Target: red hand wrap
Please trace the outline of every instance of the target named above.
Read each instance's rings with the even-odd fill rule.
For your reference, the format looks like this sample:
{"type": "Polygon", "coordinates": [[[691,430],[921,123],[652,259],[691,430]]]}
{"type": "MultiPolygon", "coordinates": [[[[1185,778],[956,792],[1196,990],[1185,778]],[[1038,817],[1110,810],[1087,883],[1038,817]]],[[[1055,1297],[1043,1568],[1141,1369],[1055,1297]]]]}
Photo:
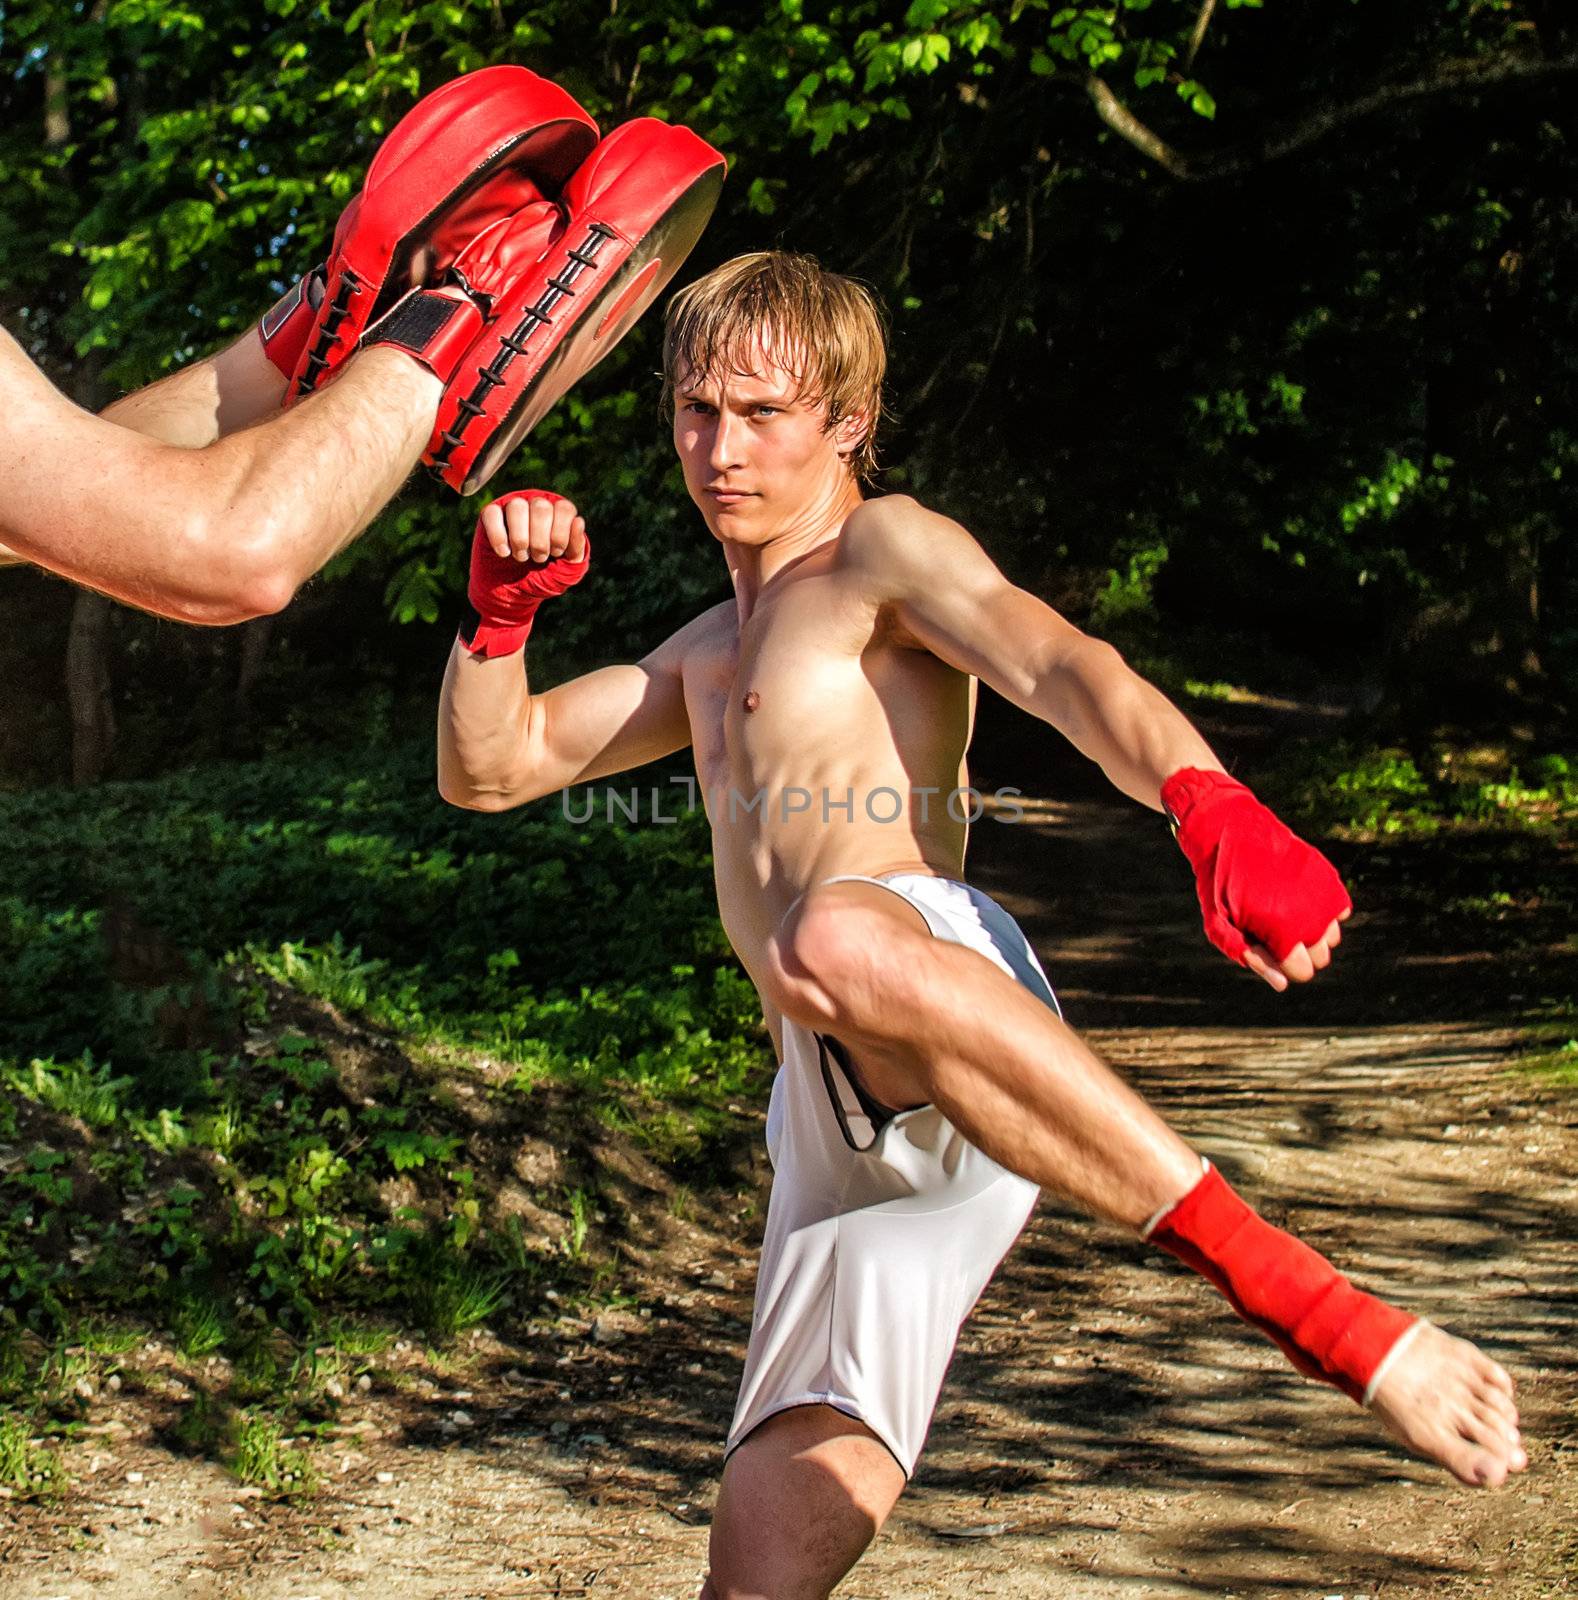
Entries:
{"type": "Polygon", "coordinates": [[[1337,1386],[1355,1400],[1367,1404],[1384,1363],[1418,1319],[1354,1287],[1323,1255],[1257,1215],[1214,1168],[1208,1168],[1197,1185],[1152,1226],[1146,1236],[1216,1285],[1242,1317],[1270,1336],[1299,1371],[1337,1386]]]}
{"type": "Polygon", "coordinates": [[[1248,942],[1261,944],[1283,962],[1297,945],[1318,943],[1331,922],[1351,908],[1351,901],[1334,867],[1321,853],[1295,835],[1242,784],[1220,772],[1186,768],[1174,773],[1161,788],[1161,800],[1176,829],[1178,842],[1194,869],[1206,935],[1226,956],[1242,965],[1248,942]]]}
{"type": "MultiPolygon", "coordinates": [[[[474,615],[460,628],[460,641],[471,653],[489,658],[511,654],[525,647],[536,612],[544,600],[564,593],[586,575],[590,559],[589,541],[578,563],[559,555],[538,566],[495,554],[485,536],[479,519],[472,550],[468,596],[474,615]]],[[[544,499],[557,504],[563,497],[547,491],[528,489],[501,496],[494,504],[503,505],[518,499],[544,499]]]]}

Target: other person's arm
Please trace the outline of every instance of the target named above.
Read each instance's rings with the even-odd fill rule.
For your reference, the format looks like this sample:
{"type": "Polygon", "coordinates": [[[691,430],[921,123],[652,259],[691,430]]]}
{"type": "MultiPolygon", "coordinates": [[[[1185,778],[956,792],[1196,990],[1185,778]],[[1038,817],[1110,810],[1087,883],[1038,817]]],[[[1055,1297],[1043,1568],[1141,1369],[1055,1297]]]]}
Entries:
{"type": "Polygon", "coordinates": [[[405,480],[428,441],[442,388],[436,376],[394,349],[375,347],[356,356],[333,385],[289,411],[245,427],[251,413],[262,408],[279,378],[256,371],[253,332],[218,358],[127,398],[100,418],[80,409],[53,387],[10,336],[0,330],[0,392],[8,419],[0,460],[0,542],[19,557],[143,609],[190,623],[232,623],[282,609],[300,585],[354,538],[405,480]]]}

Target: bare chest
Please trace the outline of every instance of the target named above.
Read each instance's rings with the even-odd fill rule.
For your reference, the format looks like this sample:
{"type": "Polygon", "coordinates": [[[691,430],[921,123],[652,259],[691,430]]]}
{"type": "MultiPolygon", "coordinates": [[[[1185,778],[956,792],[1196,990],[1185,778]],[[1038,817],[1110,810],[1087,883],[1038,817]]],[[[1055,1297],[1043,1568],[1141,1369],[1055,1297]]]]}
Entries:
{"type": "Polygon", "coordinates": [[[685,689],[698,777],[707,793],[716,793],[727,785],[769,782],[809,784],[828,770],[882,751],[894,755],[913,736],[924,742],[940,723],[949,723],[967,680],[925,652],[901,648],[888,640],[869,604],[836,574],[801,579],[761,604],[742,629],[734,615],[723,613],[716,633],[687,663],[685,689]]]}

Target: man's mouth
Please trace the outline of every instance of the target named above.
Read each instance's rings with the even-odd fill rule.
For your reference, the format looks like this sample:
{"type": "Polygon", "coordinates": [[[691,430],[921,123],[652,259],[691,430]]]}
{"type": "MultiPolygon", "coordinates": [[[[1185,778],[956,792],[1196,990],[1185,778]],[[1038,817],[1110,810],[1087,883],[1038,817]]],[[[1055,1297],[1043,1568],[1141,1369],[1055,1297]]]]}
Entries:
{"type": "Polygon", "coordinates": [[[734,505],[754,496],[751,492],[723,486],[709,486],[705,492],[722,506],[734,505]]]}

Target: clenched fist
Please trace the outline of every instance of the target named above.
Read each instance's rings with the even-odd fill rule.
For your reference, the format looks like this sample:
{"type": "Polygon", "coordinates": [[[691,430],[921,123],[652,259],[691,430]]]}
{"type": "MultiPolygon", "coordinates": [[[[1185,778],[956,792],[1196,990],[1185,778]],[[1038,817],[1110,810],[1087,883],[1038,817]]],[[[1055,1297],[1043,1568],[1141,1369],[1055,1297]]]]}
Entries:
{"type": "Polygon", "coordinates": [[[591,555],[584,522],[572,502],[548,491],[527,489],[502,496],[483,509],[474,536],[468,593],[473,614],[460,629],[460,641],[474,654],[492,658],[523,649],[537,610],[544,600],[563,593],[585,576],[591,555]]]}

